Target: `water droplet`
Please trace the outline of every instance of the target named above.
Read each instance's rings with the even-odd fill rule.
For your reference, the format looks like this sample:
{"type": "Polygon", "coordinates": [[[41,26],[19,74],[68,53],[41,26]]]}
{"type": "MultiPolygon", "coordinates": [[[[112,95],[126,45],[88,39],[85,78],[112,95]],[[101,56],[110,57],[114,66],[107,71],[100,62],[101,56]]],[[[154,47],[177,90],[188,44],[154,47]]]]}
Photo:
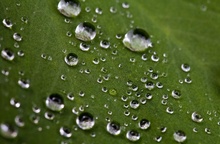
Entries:
{"type": "Polygon", "coordinates": [[[116,34],[116,38],[119,39],[123,38],[122,37],[122,34],[116,34]]]}
{"type": "Polygon", "coordinates": [[[13,53],[10,49],[6,48],[2,50],[1,53],[2,58],[7,59],[5,60],[12,61],[15,57],[14,51],[13,53]]]}
{"type": "Polygon", "coordinates": [[[45,112],[44,117],[49,120],[53,120],[55,116],[55,115],[50,112],[45,112]]]}
{"type": "Polygon", "coordinates": [[[95,11],[96,13],[101,15],[102,13],[102,9],[100,8],[96,8],[95,11]]]}
{"type": "Polygon", "coordinates": [[[20,127],[23,127],[25,124],[21,116],[20,117],[19,115],[15,117],[15,124],[20,127]]]}
{"type": "Polygon", "coordinates": [[[96,33],[94,25],[90,24],[92,23],[86,22],[82,22],[84,23],[80,23],[76,28],[75,31],[75,35],[77,39],[84,41],[90,41],[94,39],[96,35],[96,33]]]}
{"type": "Polygon", "coordinates": [[[105,48],[105,49],[109,48],[110,44],[111,43],[107,40],[103,40],[101,41],[100,42],[100,47],[105,48]]]}
{"type": "Polygon", "coordinates": [[[183,64],[182,63],[181,68],[184,72],[189,72],[191,68],[190,67],[188,64],[183,64]]]}
{"type": "Polygon", "coordinates": [[[112,13],[116,13],[117,11],[118,10],[114,7],[110,7],[110,12],[112,13]]]}
{"type": "Polygon", "coordinates": [[[83,51],[89,51],[90,47],[91,46],[87,44],[82,42],[81,44],[80,42],[80,49],[83,51]]]}
{"type": "Polygon", "coordinates": [[[142,60],[145,61],[147,60],[147,55],[145,54],[144,53],[141,57],[142,60]]]}
{"type": "Polygon", "coordinates": [[[127,130],[126,137],[127,139],[131,141],[138,141],[140,138],[140,133],[138,131],[134,130],[129,130],[128,132],[127,130]]]}
{"type": "Polygon", "coordinates": [[[54,93],[55,94],[50,94],[52,95],[48,96],[45,102],[47,107],[48,108],[53,111],[61,111],[64,107],[64,102],[62,96],[58,94],[54,93]]]}
{"type": "Polygon", "coordinates": [[[162,133],[165,133],[167,131],[167,127],[161,127],[160,129],[162,133]]]}
{"type": "Polygon", "coordinates": [[[14,33],[13,35],[13,39],[16,41],[21,41],[22,40],[22,36],[18,33],[14,33]]]}
{"type": "Polygon", "coordinates": [[[20,49],[17,53],[18,56],[23,57],[24,56],[24,52],[21,50],[20,49]]]}
{"type": "Polygon", "coordinates": [[[68,93],[67,96],[68,99],[72,101],[74,100],[74,95],[72,93],[68,93]]]}
{"type": "Polygon", "coordinates": [[[0,132],[3,137],[11,139],[16,138],[18,134],[18,130],[13,126],[7,123],[1,123],[0,126],[0,132]]]}
{"type": "Polygon", "coordinates": [[[186,133],[180,130],[179,130],[175,132],[174,132],[173,136],[175,141],[179,142],[180,143],[184,142],[187,138],[186,134],[184,134],[186,133]]]}
{"type": "Polygon", "coordinates": [[[168,107],[167,106],[166,111],[167,113],[172,114],[174,113],[174,110],[172,108],[168,107]]]}
{"type": "Polygon", "coordinates": [[[154,89],[154,85],[155,86],[153,82],[149,81],[145,84],[145,89],[146,87],[149,91],[150,90],[154,89]]]}
{"type": "Polygon", "coordinates": [[[203,117],[199,114],[197,112],[193,112],[191,116],[191,119],[195,122],[201,123],[203,121],[203,117]]]}
{"type": "Polygon", "coordinates": [[[209,128],[205,128],[205,133],[210,134],[211,134],[211,130],[209,128]]]}
{"type": "Polygon", "coordinates": [[[40,113],[41,109],[39,107],[35,106],[33,106],[32,109],[34,113],[40,113]]]}
{"type": "Polygon", "coordinates": [[[137,109],[139,106],[140,105],[138,101],[136,100],[132,100],[130,103],[130,107],[134,109],[137,109]]]}
{"type": "Polygon", "coordinates": [[[5,20],[4,18],[2,22],[4,26],[11,29],[13,25],[11,21],[11,20],[6,18],[5,20]]]}
{"type": "Polygon", "coordinates": [[[67,17],[75,17],[79,15],[81,11],[80,2],[79,4],[78,0],[60,0],[60,2],[58,4],[58,9],[60,12],[62,14],[67,17]]]}
{"type": "Polygon", "coordinates": [[[69,53],[64,59],[67,65],[72,66],[76,66],[77,65],[79,60],[78,61],[78,56],[74,53],[69,53]]]}
{"type": "Polygon", "coordinates": [[[150,93],[148,93],[144,96],[149,100],[153,98],[153,95],[150,93]]]}
{"type": "Polygon", "coordinates": [[[152,55],[151,58],[152,61],[157,62],[159,61],[159,57],[156,55],[152,55]]]}
{"type": "Polygon", "coordinates": [[[149,120],[145,119],[142,119],[138,124],[139,128],[140,128],[144,130],[148,129],[149,128],[151,124],[149,120]]]}
{"type": "Polygon", "coordinates": [[[64,127],[61,127],[59,131],[61,136],[68,138],[70,138],[72,135],[72,133],[70,129],[66,127],[62,126],[64,127]]]}
{"type": "Polygon", "coordinates": [[[185,83],[192,83],[192,79],[189,77],[188,77],[184,79],[185,83]]]}
{"type": "Polygon", "coordinates": [[[97,65],[98,63],[99,65],[99,59],[98,58],[94,58],[92,62],[97,65]]]}
{"type": "Polygon", "coordinates": [[[108,123],[106,128],[109,133],[113,135],[119,135],[121,132],[121,127],[119,123],[113,121],[113,122],[108,123]]]}
{"type": "Polygon", "coordinates": [[[18,85],[22,88],[27,89],[30,87],[30,80],[28,79],[19,79],[18,81],[18,85]]]}
{"type": "Polygon", "coordinates": [[[156,85],[156,87],[160,89],[163,88],[163,84],[161,82],[157,82],[156,85]]]}
{"type": "Polygon", "coordinates": [[[130,7],[129,3],[125,2],[123,2],[122,5],[122,7],[126,9],[130,7]]]}
{"type": "Polygon", "coordinates": [[[162,140],[162,136],[158,136],[153,139],[157,142],[161,142],[162,140]]]}
{"type": "Polygon", "coordinates": [[[181,98],[181,92],[178,90],[173,90],[171,94],[173,98],[177,99],[181,98]]]}
{"type": "Polygon", "coordinates": [[[76,122],[80,129],[81,128],[83,130],[88,130],[92,128],[93,128],[93,127],[95,124],[95,120],[93,119],[93,115],[87,112],[84,112],[82,113],[77,117],[76,122]]]}
{"type": "Polygon", "coordinates": [[[148,47],[152,47],[152,43],[151,43],[149,34],[145,31],[146,30],[136,28],[136,29],[131,30],[126,33],[124,38],[123,41],[124,46],[131,50],[131,51],[135,51],[137,52],[146,50],[148,47]]]}
{"type": "Polygon", "coordinates": [[[10,100],[10,104],[16,108],[19,108],[21,104],[19,104],[21,103],[14,98],[11,98],[10,100]]]}
{"type": "Polygon", "coordinates": [[[194,129],[193,127],[193,132],[197,133],[198,131],[199,130],[195,127],[194,129]]]}
{"type": "Polygon", "coordinates": [[[21,19],[21,21],[25,23],[26,25],[28,22],[28,18],[24,16],[22,16],[21,19]]]}

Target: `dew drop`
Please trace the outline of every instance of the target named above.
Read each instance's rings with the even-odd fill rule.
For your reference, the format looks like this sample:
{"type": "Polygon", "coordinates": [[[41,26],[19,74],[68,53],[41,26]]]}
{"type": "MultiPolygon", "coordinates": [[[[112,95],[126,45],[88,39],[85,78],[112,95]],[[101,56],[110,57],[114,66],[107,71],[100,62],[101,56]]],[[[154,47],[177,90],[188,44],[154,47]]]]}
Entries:
{"type": "Polygon", "coordinates": [[[205,133],[210,134],[211,134],[211,130],[209,128],[205,128],[205,133]]]}
{"type": "Polygon", "coordinates": [[[82,113],[77,117],[76,122],[77,125],[79,125],[77,126],[83,130],[88,130],[92,128],[93,128],[93,127],[95,124],[95,120],[93,119],[93,115],[87,112],[84,112],[82,113]]]}
{"type": "Polygon", "coordinates": [[[122,7],[126,9],[130,7],[129,3],[125,2],[123,2],[122,5],[122,7]]]}
{"type": "Polygon", "coordinates": [[[18,84],[21,88],[25,89],[28,89],[30,86],[30,80],[28,79],[20,79],[18,80],[18,84]]]}
{"type": "Polygon", "coordinates": [[[16,108],[19,108],[21,106],[20,102],[15,99],[16,98],[11,98],[10,100],[10,104],[16,108]]]}
{"type": "Polygon", "coordinates": [[[6,18],[5,20],[4,18],[2,22],[4,26],[11,29],[13,25],[11,21],[11,20],[6,18]]]}
{"type": "Polygon", "coordinates": [[[197,112],[193,112],[191,116],[191,119],[195,122],[201,123],[203,121],[203,117],[199,114],[197,112]]]}
{"type": "Polygon", "coordinates": [[[60,2],[58,4],[58,9],[60,12],[62,14],[67,17],[75,17],[79,15],[81,11],[81,7],[79,2],[76,0],[60,0],[60,2]]]}
{"type": "Polygon", "coordinates": [[[7,123],[1,123],[0,126],[0,132],[3,137],[7,138],[12,139],[16,138],[18,134],[18,130],[13,126],[7,123]]]}
{"type": "Polygon", "coordinates": [[[182,63],[181,68],[184,72],[189,72],[190,70],[190,66],[187,64],[183,64],[182,63]]]}
{"type": "Polygon", "coordinates": [[[192,83],[192,79],[189,77],[188,77],[184,79],[185,83],[192,83]]]}
{"type": "Polygon", "coordinates": [[[153,139],[157,142],[161,142],[162,140],[162,136],[158,136],[153,139]]]}
{"type": "Polygon", "coordinates": [[[101,15],[102,13],[102,9],[100,8],[96,8],[95,11],[96,13],[101,15]]]}
{"type": "Polygon", "coordinates": [[[82,22],[84,23],[80,23],[76,28],[75,31],[75,35],[77,39],[84,41],[90,41],[94,39],[96,35],[96,33],[94,25],[90,24],[92,23],[86,22],[82,22]]]}
{"type": "Polygon", "coordinates": [[[145,89],[146,87],[149,91],[150,90],[154,89],[155,86],[153,82],[149,81],[145,84],[145,89]]]}
{"type": "Polygon", "coordinates": [[[80,49],[83,51],[89,51],[90,47],[91,46],[87,44],[82,42],[81,44],[80,42],[80,49]]]}
{"type": "Polygon", "coordinates": [[[74,53],[69,53],[66,57],[65,55],[64,61],[65,61],[67,65],[72,66],[76,66],[77,65],[79,60],[78,61],[78,56],[74,53]]]}
{"type": "Polygon", "coordinates": [[[113,135],[119,135],[121,132],[121,127],[119,123],[113,121],[113,122],[108,123],[106,127],[107,132],[108,132],[113,135]]]}
{"type": "Polygon", "coordinates": [[[130,103],[130,107],[134,109],[137,109],[139,106],[140,105],[138,101],[136,100],[132,100],[130,103]]]}
{"type": "Polygon", "coordinates": [[[173,98],[177,99],[181,98],[181,92],[178,90],[173,90],[171,94],[173,98]]]}
{"type": "Polygon", "coordinates": [[[135,51],[138,52],[146,50],[148,47],[152,47],[152,43],[151,43],[149,34],[145,31],[146,30],[136,28],[131,30],[126,33],[124,38],[123,41],[124,46],[131,50],[131,51],[135,51]]]}
{"type": "Polygon", "coordinates": [[[58,94],[54,93],[55,94],[50,94],[52,95],[48,96],[45,102],[47,107],[48,108],[53,111],[61,111],[64,107],[64,102],[62,96],[58,94]]]}
{"type": "Polygon", "coordinates": [[[64,126],[59,129],[60,135],[64,137],[69,138],[72,136],[72,133],[70,129],[64,126]]]}
{"type": "Polygon", "coordinates": [[[20,117],[19,115],[15,117],[15,124],[19,127],[24,127],[25,124],[21,116],[20,117]]]}
{"type": "Polygon", "coordinates": [[[110,45],[110,42],[107,40],[103,40],[101,41],[100,42],[100,47],[105,48],[103,49],[108,49],[110,45]]]}
{"type": "Polygon", "coordinates": [[[172,114],[174,113],[174,110],[172,108],[168,107],[167,106],[166,111],[167,113],[172,114]]]}
{"type": "Polygon", "coordinates": [[[149,120],[145,119],[142,119],[138,124],[139,128],[145,130],[149,128],[151,124],[149,120]]]}
{"type": "Polygon", "coordinates": [[[55,117],[55,115],[50,112],[45,112],[44,117],[49,120],[53,120],[55,117]]]}
{"type": "Polygon", "coordinates": [[[16,41],[21,41],[22,40],[22,36],[18,33],[14,33],[13,35],[13,39],[16,41]]]}
{"type": "Polygon", "coordinates": [[[74,95],[72,93],[68,93],[67,96],[68,99],[72,101],[74,100],[74,95]]]}
{"type": "Polygon", "coordinates": [[[179,130],[175,132],[174,132],[173,136],[175,141],[179,142],[180,143],[184,142],[187,138],[186,134],[184,134],[186,133],[180,130],[179,130]]]}
{"type": "Polygon", "coordinates": [[[128,132],[127,130],[126,137],[127,139],[131,141],[138,141],[140,138],[140,133],[138,131],[134,130],[129,130],[128,132]]]}
{"type": "Polygon", "coordinates": [[[110,7],[110,12],[112,13],[116,13],[117,11],[118,10],[114,7],[110,7]]]}
{"type": "Polygon", "coordinates": [[[12,61],[15,57],[14,51],[13,53],[10,49],[6,48],[2,50],[1,53],[2,58],[7,59],[5,60],[12,61]]]}
{"type": "Polygon", "coordinates": [[[18,56],[23,57],[24,56],[24,52],[21,50],[20,49],[17,53],[18,56]]]}

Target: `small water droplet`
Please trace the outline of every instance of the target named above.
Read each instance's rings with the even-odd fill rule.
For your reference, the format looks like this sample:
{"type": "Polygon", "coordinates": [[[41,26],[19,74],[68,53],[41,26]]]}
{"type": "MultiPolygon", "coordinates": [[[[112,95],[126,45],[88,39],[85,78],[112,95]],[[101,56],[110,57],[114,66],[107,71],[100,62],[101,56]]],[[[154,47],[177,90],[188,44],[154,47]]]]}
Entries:
{"type": "Polygon", "coordinates": [[[181,98],[181,92],[178,90],[173,90],[171,94],[173,98],[177,99],[181,98]]]}
{"type": "Polygon", "coordinates": [[[26,25],[28,22],[28,18],[26,16],[22,16],[21,19],[21,21],[25,23],[26,25]]]}
{"type": "Polygon", "coordinates": [[[77,65],[79,60],[78,61],[78,56],[74,53],[69,53],[66,57],[65,55],[64,61],[65,59],[66,64],[70,66],[76,66],[77,65]]]}
{"type": "Polygon", "coordinates": [[[151,59],[152,61],[157,62],[159,61],[159,57],[157,55],[153,54],[151,57],[151,59]]]}
{"type": "Polygon", "coordinates": [[[68,93],[67,96],[68,99],[72,101],[74,100],[74,95],[72,93],[68,93]]]}
{"type": "Polygon", "coordinates": [[[79,2],[77,1],[79,0],[60,0],[60,2],[58,4],[58,9],[60,12],[62,14],[67,17],[75,17],[79,15],[81,11],[81,7],[79,2]]]}
{"type": "Polygon", "coordinates": [[[24,56],[24,52],[21,50],[20,49],[17,53],[18,56],[23,57],[24,56]]]}
{"type": "Polygon", "coordinates": [[[162,140],[162,136],[158,136],[153,139],[157,142],[161,142],[162,140]]]}
{"type": "Polygon", "coordinates": [[[130,103],[130,107],[134,109],[137,109],[139,106],[140,105],[138,101],[136,100],[132,100],[130,103]]]}
{"type": "Polygon", "coordinates": [[[19,115],[15,117],[15,124],[19,127],[24,127],[25,124],[21,116],[20,117],[19,115]]]}
{"type": "Polygon", "coordinates": [[[154,89],[155,86],[153,82],[149,81],[145,84],[145,89],[146,87],[149,91],[150,90],[154,89]]]}
{"type": "Polygon", "coordinates": [[[190,67],[188,64],[183,64],[182,63],[181,68],[184,72],[189,72],[191,68],[190,67]]]}
{"type": "Polygon", "coordinates": [[[15,99],[16,98],[11,98],[10,100],[10,104],[16,108],[19,108],[21,106],[20,102],[15,99]]]}
{"type": "Polygon", "coordinates": [[[149,34],[145,31],[146,30],[136,28],[131,30],[126,33],[124,38],[123,41],[124,46],[131,50],[131,51],[135,51],[137,52],[146,50],[148,47],[152,47],[152,43],[151,43],[149,34]]]}
{"type": "Polygon", "coordinates": [[[172,114],[174,113],[174,111],[171,107],[167,107],[166,110],[167,113],[172,114]]]}
{"type": "Polygon", "coordinates": [[[80,49],[83,51],[89,51],[90,47],[91,46],[87,44],[82,42],[81,44],[80,42],[80,49]]]}
{"type": "Polygon", "coordinates": [[[55,94],[50,94],[52,95],[48,96],[45,102],[47,107],[48,108],[53,111],[61,111],[64,107],[64,102],[62,96],[58,94],[54,93],[55,94]]]}
{"type": "Polygon", "coordinates": [[[193,132],[197,133],[198,131],[198,129],[194,127],[193,130],[193,132]]]}
{"type": "Polygon", "coordinates": [[[16,41],[21,41],[22,40],[22,36],[18,33],[14,33],[13,35],[13,39],[16,41]]]}
{"type": "Polygon", "coordinates": [[[88,130],[92,128],[93,128],[93,127],[95,124],[95,120],[93,119],[93,115],[87,112],[85,112],[81,113],[78,117],[77,116],[76,123],[79,127],[80,128],[83,130],[88,130]]]}
{"type": "Polygon", "coordinates": [[[15,57],[15,56],[14,52],[7,48],[6,48],[2,50],[1,53],[2,58],[7,59],[5,60],[12,61],[15,57]]]}
{"type": "Polygon", "coordinates": [[[111,43],[107,40],[101,40],[100,43],[100,47],[107,49],[109,48],[110,44],[111,43]]]}
{"type": "Polygon", "coordinates": [[[193,112],[191,116],[191,119],[195,122],[201,123],[203,121],[203,117],[199,114],[197,112],[193,112]]]}
{"type": "Polygon", "coordinates": [[[145,119],[142,119],[138,124],[139,128],[140,128],[144,130],[148,129],[149,128],[151,124],[149,120],[145,119]]]}
{"type": "Polygon", "coordinates": [[[4,26],[11,29],[13,25],[13,24],[10,19],[6,19],[8,18],[5,19],[4,18],[2,22],[4,26]]]}
{"type": "Polygon", "coordinates": [[[75,35],[77,39],[84,41],[90,41],[94,39],[96,35],[96,33],[94,25],[90,24],[92,23],[86,22],[82,22],[84,23],[80,23],[76,28],[75,31],[75,35]]]}
{"type": "Polygon", "coordinates": [[[192,79],[189,77],[187,77],[184,79],[185,83],[192,83],[192,79]]]}
{"type": "Polygon", "coordinates": [[[96,8],[95,11],[96,13],[101,15],[102,13],[102,9],[100,8],[96,8]]]}
{"type": "Polygon", "coordinates": [[[30,80],[28,79],[20,79],[18,80],[18,84],[21,88],[25,89],[28,89],[30,86],[30,80]]]}
{"type": "Polygon", "coordinates": [[[140,138],[141,137],[139,132],[135,130],[129,130],[128,132],[127,130],[126,137],[127,139],[131,141],[138,141],[140,138]]]}
{"type": "Polygon", "coordinates": [[[113,135],[119,135],[121,132],[121,127],[119,123],[113,121],[113,122],[108,123],[106,127],[107,132],[108,132],[113,135]]]}
{"type": "Polygon", "coordinates": [[[49,120],[53,120],[55,117],[55,115],[50,112],[45,112],[44,117],[49,120]]]}
{"type": "Polygon", "coordinates": [[[60,135],[64,137],[69,138],[73,135],[72,134],[71,130],[67,127],[64,126],[59,129],[60,135]]]}
{"type": "Polygon", "coordinates": [[[163,134],[164,133],[167,131],[167,127],[161,127],[160,130],[163,134]]]}
{"type": "Polygon", "coordinates": [[[126,9],[130,7],[129,3],[125,2],[123,2],[122,5],[122,7],[126,9]]]}
{"type": "Polygon", "coordinates": [[[173,136],[175,141],[179,142],[180,143],[184,142],[187,138],[186,134],[184,134],[186,133],[180,130],[179,130],[175,132],[174,132],[173,136]]]}
{"type": "Polygon", "coordinates": [[[35,106],[33,106],[32,109],[34,113],[40,113],[41,109],[39,107],[35,106]]]}
{"type": "Polygon", "coordinates": [[[118,10],[114,7],[110,7],[110,12],[112,13],[116,13],[117,11],[118,10]]]}
{"type": "Polygon", "coordinates": [[[205,128],[205,133],[210,134],[211,134],[211,130],[209,128],[205,128]]]}
{"type": "Polygon", "coordinates": [[[2,136],[6,138],[13,139],[17,137],[18,133],[18,131],[14,126],[7,123],[1,123],[0,126],[0,132],[2,136]]]}
{"type": "Polygon", "coordinates": [[[153,98],[153,95],[150,93],[148,93],[144,96],[149,100],[153,98]]]}

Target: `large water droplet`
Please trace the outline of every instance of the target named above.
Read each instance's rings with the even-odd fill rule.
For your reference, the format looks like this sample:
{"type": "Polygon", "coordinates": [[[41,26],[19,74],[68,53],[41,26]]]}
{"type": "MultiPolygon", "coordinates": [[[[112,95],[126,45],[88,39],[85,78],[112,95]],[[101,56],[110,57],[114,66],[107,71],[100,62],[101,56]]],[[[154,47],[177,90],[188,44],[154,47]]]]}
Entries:
{"type": "Polygon", "coordinates": [[[13,53],[10,49],[6,48],[2,50],[1,53],[2,58],[7,59],[5,60],[12,61],[15,57],[14,51],[13,53]]]}
{"type": "Polygon", "coordinates": [[[179,130],[175,132],[174,132],[173,136],[175,141],[180,142],[180,143],[185,141],[187,137],[185,133],[186,132],[184,132],[180,130],[179,130]]]}
{"type": "Polygon", "coordinates": [[[139,128],[143,129],[144,130],[149,128],[151,123],[150,122],[150,121],[146,119],[142,119],[138,124],[139,128]]]}
{"type": "Polygon", "coordinates": [[[119,135],[121,132],[121,127],[119,123],[115,122],[112,122],[108,123],[106,128],[109,133],[113,135],[119,135]]]}
{"type": "Polygon", "coordinates": [[[59,131],[61,136],[68,138],[70,138],[72,135],[72,133],[70,129],[66,127],[61,127],[59,131]]]}
{"type": "Polygon", "coordinates": [[[126,138],[131,141],[138,141],[140,138],[140,133],[134,130],[131,130],[126,133],[126,138]]]}
{"type": "Polygon", "coordinates": [[[81,128],[83,130],[88,130],[92,128],[93,128],[93,127],[95,124],[95,120],[93,119],[93,115],[87,112],[83,112],[85,113],[82,113],[77,117],[76,122],[80,129],[81,128]]]}
{"type": "Polygon", "coordinates": [[[60,0],[60,2],[58,4],[58,9],[60,12],[62,14],[67,17],[75,17],[79,15],[81,11],[80,3],[76,0],[60,0]]]}
{"type": "Polygon", "coordinates": [[[66,64],[70,66],[74,66],[77,65],[79,60],[78,61],[78,56],[74,53],[69,53],[66,57],[65,55],[64,61],[65,59],[66,64]]]}
{"type": "Polygon", "coordinates": [[[191,116],[191,118],[194,122],[198,122],[199,123],[203,121],[203,117],[199,114],[197,112],[193,112],[191,116]]]}
{"type": "Polygon", "coordinates": [[[136,51],[137,52],[146,50],[148,47],[152,47],[152,43],[151,43],[149,34],[145,31],[146,30],[135,28],[137,29],[133,29],[126,33],[124,39],[123,38],[123,43],[125,46],[126,47],[132,51],[136,51]]]}
{"type": "Polygon", "coordinates": [[[77,39],[84,41],[90,41],[94,39],[96,35],[96,33],[94,25],[90,24],[92,23],[86,22],[82,22],[84,23],[80,23],[76,28],[75,31],[75,35],[77,39]]]}
{"type": "Polygon", "coordinates": [[[11,138],[16,138],[18,134],[18,133],[17,129],[13,126],[9,124],[5,123],[1,123],[0,126],[0,132],[3,137],[13,139],[11,138]]]}
{"type": "Polygon", "coordinates": [[[61,111],[64,107],[64,103],[63,99],[61,95],[54,93],[56,94],[50,94],[52,95],[48,96],[45,102],[47,107],[48,108],[53,111],[61,111]]]}

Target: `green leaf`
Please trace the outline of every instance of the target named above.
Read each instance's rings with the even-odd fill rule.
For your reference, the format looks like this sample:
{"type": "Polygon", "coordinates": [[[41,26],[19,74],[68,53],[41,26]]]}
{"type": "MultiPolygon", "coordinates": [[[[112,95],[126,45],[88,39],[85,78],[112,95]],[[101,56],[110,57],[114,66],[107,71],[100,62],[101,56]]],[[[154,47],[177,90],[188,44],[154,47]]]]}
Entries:
{"type": "Polygon", "coordinates": [[[8,61],[3,58],[0,59],[0,69],[2,73],[0,77],[0,123],[8,123],[18,129],[18,137],[11,139],[0,136],[0,143],[70,143],[83,143],[87,144],[108,143],[131,143],[126,137],[127,130],[137,130],[142,137],[135,143],[158,143],[155,139],[161,137],[161,143],[177,143],[173,137],[174,132],[180,130],[186,133],[187,138],[184,143],[216,143],[219,139],[220,134],[219,127],[220,80],[219,73],[219,37],[220,11],[217,0],[199,1],[182,0],[177,2],[173,0],[142,0],[136,1],[128,0],[129,8],[122,8],[123,1],[80,1],[82,10],[79,16],[72,18],[66,18],[57,9],[58,0],[54,1],[14,0],[1,0],[0,5],[1,10],[0,20],[7,18],[11,20],[14,25],[11,29],[7,28],[1,23],[0,28],[0,50],[8,48],[15,53],[14,61],[8,61]],[[151,35],[153,47],[142,53],[133,52],[123,46],[122,41],[124,34],[134,28],[141,28],[151,35]],[[87,42],[90,46],[90,50],[84,53],[79,47],[81,41],[75,38],[75,29],[78,24],[86,21],[91,23],[96,27],[97,37],[91,42],[87,42]],[[72,112],[73,107],[80,114],[84,111],[92,114],[95,120],[95,126],[90,130],[81,130],[76,123],[77,115],[72,112]],[[53,93],[59,93],[64,98],[65,108],[60,112],[50,111],[45,105],[45,99],[53,93]],[[107,121],[115,121],[121,124],[122,130],[119,136],[110,135],[106,130],[107,121]],[[65,63],[64,58],[69,53],[78,54],[79,62],[77,66],[71,67],[65,63]],[[72,138],[65,138],[59,134],[59,129],[64,125],[72,131],[72,138]],[[143,117],[151,122],[150,128],[146,130],[140,130],[138,124],[143,117]],[[22,88],[17,84],[19,79],[30,79],[30,87],[26,89],[22,88]],[[156,85],[152,91],[145,88],[145,83],[140,81],[145,77],[156,85]],[[132,100],[142,101],[146,99],[146,103],[141,105],[136,109],[132,109],[129,105],[132,100]],[[195,122],[190,118],[193,112],[200,114],[204,120],[200,123],[195,122]],[[15,116],[21,116],[26,126],[20,127],[15,124],[15,116]],[[100,40],[109,40],[111,46],[107,49],[100,48],[100,40]],[[174,99],[171,94],[173,90],[181,91],[181,99],[174,99]],[[16,42],[12,36],[16,32],[22,35],[22,41],[16,42]],[[187,73],[180,69],[182,64],[189,64],[191,70],[187,73]],[[52,121],[45,118],[45,112],[50,112],[56,116],[52,121]],[[20,103],[19,109],[9,103],[14,99],[20,103]],[[73,102],[67,98],[69,92],[75,96],[73,102]],[[163,88],[156,88],[157,81],[163,83],[163,88]],[[38,107],[42,110],[38,113],[33,112],[33,107],[38,107]],[[99,14],[95,13],[95,8],[101,8],[103,13],[99,14]],[[165,111],[169,107],[175,112],[171,115],[165,111]],[[156,54],[160,61],[156,62],[151,59],[156,54]],[[148,92],[154,97],[150,100],[145,97],[148,92]],[[155,80],[151,78],[154,73],[158,74],[159,78],[155,80]],[[184,82],[187,77],[192,78],[192,83],[184,82]],[[111,7],[117,9],[116,13],[109,12],[111,7]],[[122,39],[117,39],[116,34],[123,34],[122,39]],[[144,53],[147,57],[146,61],[140,59],[144,53]],[[99,59],[99,64],[94,64],[93,59],[99,59]],[[39,118],[38,124],[34,123],[33,118],[39,118]],[[160,131],[163,126],[167,128],[166,132],[160,131]],[[132,81],[132,87],[127,85],[127,81],[132,81]],[[24,52],[24,57],[17,54],[22,51],[24,52]],[[135,86],[139,87],[137,91],[133,90],[135,86]],[[168,99],[164,100],[164,95],[168,95],[168,99]],[[66,33],[73,33],[69,38],[66,33]],[[102,83],[96,81],[100,78],[102,83]],[[126,112],[131,114],[126,117],[126,112]],[[123,100],[126,96],[128,101],[123,100]],[[105,88],[108,92],[103,92],[105,88]],[[207,128],[211,132],[206,132],[207,128]],[[24,22],[25,17],[28,21],[24,22]],[[86,94],[80,97],[82,93],[86,94]]]}

